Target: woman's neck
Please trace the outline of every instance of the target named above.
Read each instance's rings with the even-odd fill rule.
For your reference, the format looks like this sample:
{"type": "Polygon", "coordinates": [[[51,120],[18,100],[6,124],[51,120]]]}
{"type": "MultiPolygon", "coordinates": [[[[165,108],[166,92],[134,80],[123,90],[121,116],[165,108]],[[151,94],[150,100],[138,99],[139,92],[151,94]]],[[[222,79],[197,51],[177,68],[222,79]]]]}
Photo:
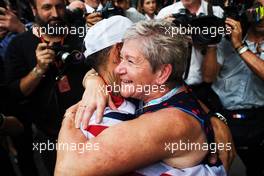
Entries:
{"type": "Polygon", "coordinates": [[[144,101],[144,103],[148,103],[152,101],[153,100],[161,98],[162,99],[175,94],[179,92],[180,92],[186,88],[181,84],[174,85],[173,83],[173,86],[164,85],[164,87],[158,87],[160,88],[159,91],[152,92],[147,96],[145,97],[147,98],[144,98],[140,99],[144,101]],[[168,96],[165,95],[169,94],[168,95],[168,96]]]}
{"type": "Polygon", "coordinates": [[[146,14],[148,15],[150,19],[154,19],[155,14],[154,13],[152,14],[146,14]]]}

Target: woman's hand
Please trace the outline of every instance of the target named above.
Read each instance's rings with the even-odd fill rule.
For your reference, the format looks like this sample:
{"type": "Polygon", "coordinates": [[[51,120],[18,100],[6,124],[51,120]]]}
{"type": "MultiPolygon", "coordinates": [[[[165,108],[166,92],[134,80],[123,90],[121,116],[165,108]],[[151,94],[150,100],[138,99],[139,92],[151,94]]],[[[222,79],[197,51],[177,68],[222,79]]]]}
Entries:
{"type": "Polygon", "coordinates": [[[107,104],[110,108],[115,109],[117,109],[116,108],[111,99],[111,98],[106,90],[106,87],[104,82],[101,77],[97,76],[87,76],[85,82],[85,86],[86,88],[81,101],[76,104],[67,110],[66,114],[69,113],[73,113],[75,116],[75,126],[76,128],[80,128],[81,123],[82,124],[84,129],[87,128],[90,119],[94,112],[96,111],[96,123],[100,123],[103,117],[104,110],[107,104]]]}

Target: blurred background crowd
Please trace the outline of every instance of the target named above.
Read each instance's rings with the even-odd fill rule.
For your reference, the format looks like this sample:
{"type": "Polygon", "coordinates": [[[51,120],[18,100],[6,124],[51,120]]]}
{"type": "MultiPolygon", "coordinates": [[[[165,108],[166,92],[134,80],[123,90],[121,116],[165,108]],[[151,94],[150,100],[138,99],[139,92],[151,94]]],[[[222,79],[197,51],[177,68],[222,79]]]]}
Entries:
{"type": "MultiPolygon", "coordinates": [[[[33,143],[49,141],[55,143],[57,138],[63,116],[67,108],[81,99],[83,91],[82,80],[85,74],[90,68],[82,62],[83,38],[77,35],[41,36],[36,27],[49,25],[74,26],[84,26],[88,29],[103,19],[116,15],[121,15],[125,16],[135,23],[141,20],[161,19],[177,20],[183,23],[190,19],[189,14],[204,15],[212,14],[221,18],[230,17],[241,23],[242,35],[241,41],[235,42],[235,38],[225,37],[221,42],[209,41],[205,38],[202,42],[198,36],[199,45],[191,45],[192,50],[190,54],[189,67],[184,76],[185,80],[192,88],[199,98],[215,112],[220,112],[230,119],[230,126],[239,155],[248,169],[248,176],[256,176],[252,170],[263,170],[263,162],[257,162],[256,156],[263,156],[264,148],[264,120],[262,116],[264,112],[264,54],[264,26],[262,20],[264,13],[261,2],[245,0],[233,0],[229,1],[213,0],[208,1],[202,0],[118,0],[65,0],[62,4],[58,4],[54,10],[49,4],[50,0],[0,0],[0,161],[1,175],[13,175],[36,176],[41,174],[53,175],[56,155],[56,151],[45,151],[41,153],[33,150],[33,143]],[[256,58],[249,56],[259,60],[254,62],[231,58],[240,56],[247,50],[251,50],[256,58]],[[180,7],[184,7],[189,11],[179,11],[180,7]],[[47,55],[56,59],[54,60],[46,59],[47,55]],[[252,18],[247,14],[245,19],[246,12],[251,12],[252,18]],[[237,50],[239,55],[235,56],[237,50]]],[[[231,20],[230,26],[235,25],[231,20]]]]}

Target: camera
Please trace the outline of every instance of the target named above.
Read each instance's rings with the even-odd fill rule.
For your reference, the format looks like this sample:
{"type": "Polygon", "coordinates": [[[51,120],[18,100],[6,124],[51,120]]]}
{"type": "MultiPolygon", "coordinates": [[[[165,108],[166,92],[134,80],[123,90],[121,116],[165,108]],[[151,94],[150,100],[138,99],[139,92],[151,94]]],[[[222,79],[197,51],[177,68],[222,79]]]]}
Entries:
{"type": "Polygon", "coordinates": [[[80,8],[75,8],[77,9],[71,10],[67,9],[66,12],[66,20],[69,24],[73,24],[77,26],[84,26],[86,23],[85,16],[87,15],[86,11],[80,8]]]}
{"type": "Polygon", "coordinates": [[[192,20],[196,18],[196,16],[190,13],[191,12],[187,9],[181,9],[180,8],[179,13],[176,13],[172,14],[175,19],[174,22],[174,24],[178,25],[180,24],[186,26],[188,26],[188,24],[191,24],[192,20]]]}
{"type": "Polygon", "coordinates": [[[72,50],[69,46],[70,45],[62,45],[58,43],[55,43],[54,45],[50,47],[55,53],[56,60],[63,62],[61,63],[73,64],[77,64],[83,61],[84,59],[84,57],[81,51],[76,50],[72,50]]]}
{"type": "Polygon", "coordinates": [[[247,29],[248,27],[248,22],[249,22],[246,15],[246,9],[249,8],[249,4],[240,3],[236,2],[238,1],[233,0],[229,1],[228,6],[227,5],[224,9],[224,18],[231,18],[237,21],[239,21],[242,27],[242,29],[247,29]]]}
{"type": "Polygon", "coordinates": [[[177,26],[175,27],[180,27],[180,32],[181,32],[191,37],[194,45],[207,45],[216,44],[220,42],[224,32],[225,34],[225,27],[224,20],[213,15],[209,16],[201,15],[197,16],[190,13],[191,12],[187,9],[180,9],[178,13],[173,14],[173,17],[176,19],[172,22],[177,26]]]}
{"type": "Polygon", "coordinates": [[[102,16],[102,18],[106,19],[112,16],[116,15],[120,15],[124,16],[124,12],[123,9],[118,7],[114,6],[112,2],[108,1],[100,12],[102,16]]]}

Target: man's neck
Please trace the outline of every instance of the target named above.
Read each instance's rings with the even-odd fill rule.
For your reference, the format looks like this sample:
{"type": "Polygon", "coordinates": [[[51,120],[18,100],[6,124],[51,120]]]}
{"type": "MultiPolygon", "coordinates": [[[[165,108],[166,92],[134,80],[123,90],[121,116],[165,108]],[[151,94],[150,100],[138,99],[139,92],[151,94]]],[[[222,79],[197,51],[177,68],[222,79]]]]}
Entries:
{"type": "Polygon", "coordinates": [[[119,86],[120,84],[120,82],[118,80],[116,75],[112,72],[112,73],[108,71],[104,70],[101,70],[99,69],[98,73],[104,81],[106,85],[111,86],[112,94],[113,95],[120,95],[120,93],[116,87],[115,89],[115,86],[119,86]],[[119,92],[116,92],[117,91],[119,92]]]}
{"type": "Polygon", "coordinates": [[[85,0],[85,4],[92,8],[96,10],[99,6],[101,4],[97,4],[97,6],[95,6],[95,4],[91,2],[89,1],[91,0],[85,0]]]}
{"type": "Polygon", "coordinates": [[[198,0],[196,1],[191,4],[186,4],[185,7],[186,8],[191,12],[189,13],[196,14],[199,9],[201,5],[201,0],[198,0]]]}

